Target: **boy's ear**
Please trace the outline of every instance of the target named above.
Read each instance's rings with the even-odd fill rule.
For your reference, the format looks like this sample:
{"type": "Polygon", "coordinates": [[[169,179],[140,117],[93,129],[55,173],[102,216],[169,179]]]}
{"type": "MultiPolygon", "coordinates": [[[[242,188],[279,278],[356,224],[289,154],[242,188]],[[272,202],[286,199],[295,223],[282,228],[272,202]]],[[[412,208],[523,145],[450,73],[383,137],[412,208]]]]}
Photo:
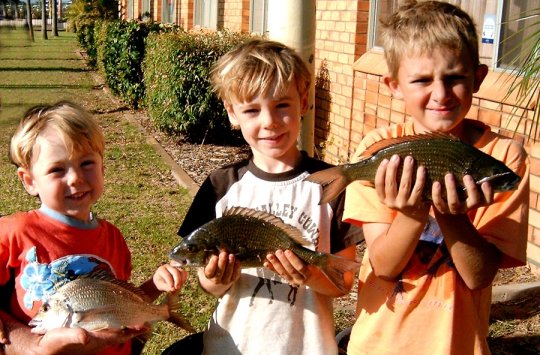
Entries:
{"type": "Polygon", "coordinates": [[[38,196],[39,192],[37,190],[37,186],[36,188],[35,183],[29,170],[25,168],[19,167],[17,170],[17,172],[19,179],[22,183],[25,189],[30,195],[34,196],[38,196]]]}
{"type": "Polygon", "coordinates": [[[487,65],[481,64],[477,67],[477,68],[474,74],[475,78],[473,90],[474,93],[478,92],[483,81],[488,73],[489,69],[487,65]]]}
{"type": "Polygon", "coordinates": [[[239,126],[239,125],[238,121],[234,112],[233,106],[229,103],[225,101],[224,102],[224,106],[227,112],[228,117],[230,122],[233,127],[235,127],[239,126]]]}
{"type": "Polygon", "coordinates": [[[397,79],[395,79],[388,73],[383,75],[383,81],[386,86],[390,89],[392,96],[398,99],[402,99],[403,97],[397,79]]]}

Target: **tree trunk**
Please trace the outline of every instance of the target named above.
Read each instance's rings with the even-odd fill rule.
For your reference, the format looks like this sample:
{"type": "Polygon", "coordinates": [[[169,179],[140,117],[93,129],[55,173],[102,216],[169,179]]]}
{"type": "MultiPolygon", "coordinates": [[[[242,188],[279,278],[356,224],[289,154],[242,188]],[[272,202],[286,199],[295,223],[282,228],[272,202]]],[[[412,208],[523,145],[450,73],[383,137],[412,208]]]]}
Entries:
{"type": "Polygon", "coordinates": [[[32,42],[34,42],[35,41],[34,36],[33,26],[32,17],[32,13],[31,0],[26,0],[27,24],[28,26],[29,36],[32,42]]]}
{"type": "Polygon", "coordinates": [[[47,0],[42,0],[42,38],[46,40],[48,39],[47,32],[47,8],[46,3],[47,5],[47,0]]]}
{"type": "Polygon", "coordinates": [[[53,36],[58,37],[58,20],[57,1],[55,0],[50,0],[50,6],[52,10],[52,17],[51,15],[52,21],[52,28],[53,36]]]}

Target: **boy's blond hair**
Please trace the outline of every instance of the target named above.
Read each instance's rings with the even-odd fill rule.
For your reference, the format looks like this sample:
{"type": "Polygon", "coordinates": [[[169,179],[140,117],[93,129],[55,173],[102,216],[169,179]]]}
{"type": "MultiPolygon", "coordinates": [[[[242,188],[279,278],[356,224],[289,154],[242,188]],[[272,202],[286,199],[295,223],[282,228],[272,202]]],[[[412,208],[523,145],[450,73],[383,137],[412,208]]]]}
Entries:
{"type": "Polygon", "coordinates": [[[259,95],[277,97],[284,95],[291,83],[295,83],[300,96],[308,91],[311,81],[311,75],[303,59],[292,49],[279,42],[259,39],[253,39],[240,45],[223,56],[219,59],[212,70],[211,79],[214,90],[223,102],[231,104],[251,101],[259,95]]]}
{"type": "Polygon", "coordinates": [[[88,112],[76,104],[66,101],[62,101],[50,106],[36,106],[27,111],[24,117],[19,124],[14,134],[11,139],[10,148],[10,158],[13,164],[19,167],[31,168],[33,156],[38,138],[47,128],[54,129],[61,138],[70,153],[79,152],[91,151],[99,153],[103,158],[104,146],[104,137],[101,129],[97,123],[88,112]]]}
{"type": "Polygon", "coordinates": [[[480,64],[479,59],[478,38],[474,22],[468,14],[456,6],[445,2],[435,1],[408,1],[384,21],[381,21],[382,40],[389,72],[393,79],[397,78],[400,62],[403,56],[407,54],[425,54],[437,49],[446,49],[461,52],[466,52],[470,57],[475,68],[480,64]]]}

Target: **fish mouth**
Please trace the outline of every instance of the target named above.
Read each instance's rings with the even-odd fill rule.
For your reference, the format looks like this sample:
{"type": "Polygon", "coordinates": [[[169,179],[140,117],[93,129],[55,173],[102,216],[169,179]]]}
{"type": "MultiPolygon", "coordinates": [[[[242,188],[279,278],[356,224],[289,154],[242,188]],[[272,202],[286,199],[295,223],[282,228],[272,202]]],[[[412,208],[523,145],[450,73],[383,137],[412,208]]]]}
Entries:
{"type": "Polygon", "coordinates": [[[171,253],[170,255],[169,253],[169,258],[179,264],[180,264],[181,268],[183,266],[189,266],[191,263],[189,259],[179,257],[173,253],[171,253]]]}

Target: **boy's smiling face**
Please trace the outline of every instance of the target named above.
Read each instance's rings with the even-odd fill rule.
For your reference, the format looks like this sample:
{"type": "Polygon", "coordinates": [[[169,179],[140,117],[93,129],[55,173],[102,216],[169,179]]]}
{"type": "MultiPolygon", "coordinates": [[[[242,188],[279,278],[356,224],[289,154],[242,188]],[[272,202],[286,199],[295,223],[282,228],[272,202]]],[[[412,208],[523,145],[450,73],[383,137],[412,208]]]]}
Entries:
{"type": "Polygon", "coordinates": [[[243,136],[252,149],[254,162],[260,169],[272,173],[277,173],[289,170],[297,165],[300,155],[297,146],[297,140],[301,125],[301,117],[307,110],[308,102],[307,93],[301,97],[294,82],[288,86],[285,94],[280,97],[259,96],[248,102],[225,104],[232,125],[240,127],[243,136]]]}
{"type": "Polygon", "coordinates": [[[400,64],[397,78],[384,77],[385,82],[389,87],[394,97],[404,99],[407,113],[413,116],[415,132],[420,133],[431,131],[439,131],[451,133],[464,119],[471,106],[473,93],[477,92],[487,72],[487,67],[481,64],[476,70],[471,60],[467,55],[466,51],[459,52],[448,50],[434,50],[433,52],[422,54],[407,54],[402,57],[400,64]]]}
{"type": "Polygon", "coordinates": [[[42,203],[55,211],[82,221],[88,221],[90,216],[90,209],[103,193],[104,187],[104,173],[102,157],[98,152],[83,152],[75,151],[71,154],[57,132],[53,129],[47,128],[39,136],[33,151],[32,165],[29,169],[23,168],[18,168],[18,175],[28,193],[39,197],[42,203]]]}

